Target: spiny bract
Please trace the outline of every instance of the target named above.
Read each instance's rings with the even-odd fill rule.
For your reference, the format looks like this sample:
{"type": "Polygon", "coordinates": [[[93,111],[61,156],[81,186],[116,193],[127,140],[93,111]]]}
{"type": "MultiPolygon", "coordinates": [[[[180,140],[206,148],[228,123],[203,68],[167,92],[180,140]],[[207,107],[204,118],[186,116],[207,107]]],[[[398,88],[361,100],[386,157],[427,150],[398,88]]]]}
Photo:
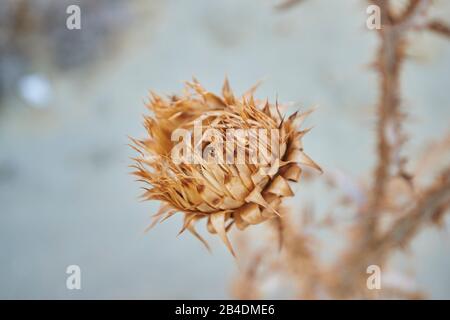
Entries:
{"type": "MultiPolygon", "coordinates": [[[[135,159],[134,173],[143,182],[147,184],[143,197],[148,200],[153,199],[160,200],[162,204],[150,227],[178,212],[184,213],[184,222],[180,233],[187,229],[208,247],[206,241],[195,231],[194,224],[201,219],[206,219],[208,232],[217,233],[234,256],[227,234],[234,223],[241,230],[250,225],[258,224],[268,219],[281,217],[278,210],[283,198],[295,195],[287,181],[298,182],[302,170],[299,165],[305,165],[321,170],[303,151],[301,139],[309,131],[297,129],[310,112],[295,113],[285,120],[281,115],[277,103],[273,105],[266,101],[255,100],[253,96],[256,86],[252,88],[239,98],[235,97],[230,88],[228,81],[224,83],[221,97],[207,91],[195,79],[191,82],[187,82],[182,96],[172,96],[165,99],[153,93],[147,106],[154,116],[144,116],[144,124],[149,136],[142,140],[132,139],[133,143],[132,147],[141,155],[135,159]],[[230,161],[214,148],[213,152],[205,157],[204,152],[199,155],[192,152],[190,159],[195,161],[176,162],[172,153],[179,141],[173,141],[173,133],[180,128],[195,136],[195,125],[200,122],[203,130],[214,128],[219,134],[219,138],[230,138],[229,129],[245,129],[249,134],[239,135],[232,131],[231,137],[235,139],[236,144],[226,143],[224,154],[236,156],[236,148],[244,153],[246,161],[230,161]],[[270,135],[271,143],[276,136],[276,153],[273,145],[260,138],[258,148],[266,147],[271,155],[263,161],[251,161],[256,140],[252,142],[251,135],[261,129],[278,133],[270,135]]],[[[213,139],[205,139],[206,130],[201,137],[200,146],[193,145],[190,151],[199,146],[203,150],[209,146],[219,144],[213,139]]]]}

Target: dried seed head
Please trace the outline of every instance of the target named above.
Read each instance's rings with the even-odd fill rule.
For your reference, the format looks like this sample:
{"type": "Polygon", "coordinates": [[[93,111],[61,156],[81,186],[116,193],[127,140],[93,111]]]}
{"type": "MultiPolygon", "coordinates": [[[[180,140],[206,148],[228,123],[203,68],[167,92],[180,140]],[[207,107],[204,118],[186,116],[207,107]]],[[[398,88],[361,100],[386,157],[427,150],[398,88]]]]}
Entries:
{"type": "Polygon", "coordinates": [[[178,212],[184,213],[184,223],[180,233],[187,229],[207,246],[206,241],[195,231],[194,226],[197,221],[204,218],[207,222],[207,228],[210,233],[217,233],[232,253],[234,253],[226,234],[233,224],[241,230],[252,224],[258,224],[268,219],[279,217],[278,209],[284,197],[294,196],[288,181],[298,182],[302,171],[300,165],[309,166],[321,170],[303,151],[301,140],[308,130],[298,130],[298,127],[309,112],[292,114],[288,119],[282,118],[277,104],[255,100],[253,94],[255,87],[251,89],[240,98],[235,97],[226,79],[224,84],[221,97],[208,92],[195,80],[186,84],[184,95],[180,97],[174,96],[165,99],[153,93],[147,106],[155,115],[144,117],[144,124],[149,136],[143,140],[132,139],[134,149],[139,152],[139,157],[135,158],[134,174],[151,187],[145,189],[144,198],[160,200],[162,204],[150,227],[178,212]]]}

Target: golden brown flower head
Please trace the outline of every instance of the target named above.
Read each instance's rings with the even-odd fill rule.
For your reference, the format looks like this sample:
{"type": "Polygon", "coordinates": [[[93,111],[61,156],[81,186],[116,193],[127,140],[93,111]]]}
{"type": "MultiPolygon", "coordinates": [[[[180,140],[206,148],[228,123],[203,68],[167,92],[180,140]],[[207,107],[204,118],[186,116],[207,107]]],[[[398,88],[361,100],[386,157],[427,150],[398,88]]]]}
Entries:
{"type": "Polygon", "coordinates": [[[299,165],[305,165],[321,170],[303,151],[301,139],[309,130],[298,130],[299,125],[309,112],[292,114],[287,120],[282,117],[277,104],[273,105],[266,101],[255,100],[253,94],[255,87],[239,98],[235,97],[225,79],[221,98],[202,88],[198,81],[187,82],[183,97],[174,96],[165,99],[153,93],[147,106],[155,115],[144,117],[144,123],[149,136],[143,140],[132,139],[134,144],[133,148],[141,154],[135,161],[136,175],[149,186],[143,195],[145,199],[156,199],[162,202],[161,208],[155,215],[151,227],[165,216],[163,220],[178,212],[184,213],[184,223],[180,233],[188,229],[208,247],[205,241],[194,229],[195,222],[203,218],[207,219],[207,228],[210,233],[217,233],[234,255],[227,233],[234,223],[241,230],[252,224],[258,224],[266,220],[280,216],[278,209],[284,197],[289,197],[295,195],[289,185],[289,181],[298,182],[302,170],[299,165]]]}

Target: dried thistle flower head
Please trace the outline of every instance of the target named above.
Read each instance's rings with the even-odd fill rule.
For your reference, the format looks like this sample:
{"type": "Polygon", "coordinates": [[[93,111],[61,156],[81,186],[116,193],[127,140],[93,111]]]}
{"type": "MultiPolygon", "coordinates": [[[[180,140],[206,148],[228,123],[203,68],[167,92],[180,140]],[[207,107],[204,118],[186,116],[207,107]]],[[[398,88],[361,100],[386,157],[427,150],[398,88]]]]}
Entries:
{"type": "Polygon", "coordinates": [[[285,120],[281,115],[277,104],[257,100],[253,98],[254,87],[239,98],[235,97],[230,88],[227,79],[224,84],[221,97],[207,91],[195,80],[186,84],[183,96],[175,96],[165,99],[153,93],[147,106],[155,115],[144,117],[144,123],[149,136],[143,140],[132,139],[135,149],[141,155],[135,159],[134,174],[150,187],[145,188],[144,198],[160,200],[162,204],[150,227],[178,212],[184,213],[184,222],[180,233],[187,229],[208,247],[207,242],[195,231],[194,226],[197,221],[204,218],[207,222],[207,228],[210,233],[218,234],[234,256],[227,234],[234,223],[239,230],[280,216],[278,209],[284,197],[289,197],[294,195],[288,181],[298,182],[302,171],[299,165],[305,165],[321,170],[303,151],[301,139],[309,131],[297,129],[309,112],[295,113],[285,120]]]}

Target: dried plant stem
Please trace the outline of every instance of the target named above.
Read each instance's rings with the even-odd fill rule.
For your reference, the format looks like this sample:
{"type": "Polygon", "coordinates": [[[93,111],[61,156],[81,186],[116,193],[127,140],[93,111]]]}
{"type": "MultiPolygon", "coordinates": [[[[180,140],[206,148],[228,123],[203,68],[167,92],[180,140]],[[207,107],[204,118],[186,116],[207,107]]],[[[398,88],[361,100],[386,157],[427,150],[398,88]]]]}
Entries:
{"type": "Polygon", "coordinates": [[[385,195],[386,185],[390,176],[391,165],[397,164],[399,173],[404,173],[400,156],[401,147],[406,139],[402,131],[402,121],[405,116],[401,111],[400,88],[400,73],[402,64],[404,60],[405,32],[415,25],[414,21],[421,16],[429,5],[430,0],[415,0],[410,3],[404,14],[395,20],[390,13],[388,1],[374,1],[381,8],[382,20],[387,23],[379,30],[380,44],[376,66],[379,72],[380,86],[381,93],[377,109],[378,116],[377,129],[377,141],[378,157],[375,172],[373,191],[367,210],[366,229],[367,237],[371,238],[376,231],[379,211],[385,195]]]}
{"type": "Polygon", "coordinates": [[[407,245],[409,240],[416,234],[420,227],[429,223],[434,222],[450,207],[450,166],[440,175],[432,185],[423,192],[419,199],[417,204],[411,209],[401,218],[395,222],[391,228],[377,241],[376,246],[382,252],[393,247],[403,247],[407,245]]]}
{"type": "Polygon", "coordinates": [[[311,237],[304,234],[302,231],[296,230],[295,224],[290,221],[289,216],[285,215],[282,221],[283,225],[282,229],[284,242],[283,243],[283,250],[287,260],[287,269],[297,280],[297,297],[303,299],[313,299],[317,298],[317,289],[321,281],[320,265],[317,260],[311,245],[311,237]]]}
{"type": "Polygon", "coordinates": [[[421,228],[436,221],[436,219],[440,219],[442,214],[448,210],[450,206],[450,166],[438,177],[434,183],[423,192],[419,200],[415,206],[409,210],[400,218],[382,235],[371,239],[370,243],[366,243],[367,247],[358,251],[354,250],[347,254],[330,274],[333,278],[337,273],[341,276],[330,281],[329,291],[331,296],[339,298],[348,298],[356,295],[361,296],[367,296],[370,292],[360,289],[365,287],[364,283],[367,277],[365,272],[367,267],[372,264],[383,265],[394,249],[406,247],[421,228]]]}
{"type": "MultiPolygon", "coordinates": [[[[400,156],[401,147],[405,140],[402,130],[402,122],[405,116],[401,110],[400,89],[400,72],[404,59],[405,33],[411,29],[421,24],[421,18],[431,1],[425,0],[413,0],[401,16],[396,17],[390,12],[389,1],[371,1],[380,7],[382,16],[383,26],[379,31],[380,43],[376,64],[380,81],[380,96],[377,108],[377,153],[378,157],[374,174],[374,180],[367,209],[362,212],[365,216],[360,227],[356,227],[357,237],[343,256],[331,273],[335,275],[338,269],[342,276],[338,280],[330,281],[330,295],[337,297],[348,297],[357,294],[365,296],[363,292],[357,292],[358,288],[364,288],[365,274],[367,266],[371,264],[382,265],[384,261],[381,256],[380,240],[378,240],[378,223],[386,198],[387,185],[392,177],[392,166],[397,165],[397,174],[406,177],[400,156]]],[[[402,227],[404,223],[399,222],[398,228],[402,227]]],[[[415,211],[422,212],[420,207],[415,211]]],[[[407,221],[414,219],[408,216],[407,221]]],[[[396,229],[391,231],[396,235],[396,229]]],[[[388,237],[384,241],[388,243],[388,237]]]]}
{"type": "Polygon", "coordinates": [[[279,10],[286,10],[291,8],[303,2],[303,0],[288,0],[283,2],[282,2],[275,7],[279,10]]]}
{"type": "Polygon", "coordinates": [[[428,25],[427,27],[429,30],[434,32],[440,35],[450,38],[450,26],[447,25],[442,22],[438,21],[431,21],[428,25]]]}

